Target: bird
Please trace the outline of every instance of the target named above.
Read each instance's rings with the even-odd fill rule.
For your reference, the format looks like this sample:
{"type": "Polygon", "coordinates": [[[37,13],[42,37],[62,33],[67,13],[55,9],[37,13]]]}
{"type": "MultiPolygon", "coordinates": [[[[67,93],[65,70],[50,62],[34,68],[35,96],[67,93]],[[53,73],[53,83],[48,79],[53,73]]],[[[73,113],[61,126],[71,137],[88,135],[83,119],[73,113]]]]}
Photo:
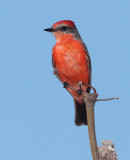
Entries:
{"type": "Polygon", "coordinates": [[[46,31],[50,32],[54,35],[56,39],[56,43],[53,48],[52,51],[52,65],[53,67],[56,71],[59,77],[62,81],[64,85],[64,86],[72,96],[74,101],[75,111],[75,117],[74,121],[77,126],[85,125],[89,124],[87,122],[87,112],[84,100],[84,96],[83,96],[82,92],[85,92],[90,93],[91,88],[87,86],[86,86],[82,84],[91,85],[91,74],[92,76],[91,61],[90,56],[87,48],[82,39],[74,22],[70,20],[62,20],[53,24],[51,28],[44,29],[44,31],[46,31]],[[77,92],[71,89],[70,87],[75,88],[76,91],[77,89],[77,92]]]}

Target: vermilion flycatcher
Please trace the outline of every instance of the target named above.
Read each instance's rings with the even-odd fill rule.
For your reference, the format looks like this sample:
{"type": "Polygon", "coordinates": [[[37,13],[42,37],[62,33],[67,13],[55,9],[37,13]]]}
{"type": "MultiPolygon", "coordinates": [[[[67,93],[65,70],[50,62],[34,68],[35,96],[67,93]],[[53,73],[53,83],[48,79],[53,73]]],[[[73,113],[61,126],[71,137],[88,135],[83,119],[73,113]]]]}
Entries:
{"type": "MultiPolygon", "coordinates": [[[[56,43],[52,51],[52,64],[54,68],[57,72],[61,80],[63,81],[64,85],[69,92],[73,97],[75,105],[75,124],[79,126],[82,125],[87,125],[86,109],[85,104],[83,98],[83,94],[80,94],[73,90],[67,87],[67,85],[68,85],[76,89],[76,90],[80,90],[81,84],[87,84],[91,85],[91,62],[89,54],[87,48],[81,38],[77,29],[73,21],[67,20],[56,22],[52,27],[44,30],[47,31],[51,32],[55,35],[56,41],[56,43]]],[[[90,92],[90,88],[86,86],[82,86],[82,91],[90,92]]]]}

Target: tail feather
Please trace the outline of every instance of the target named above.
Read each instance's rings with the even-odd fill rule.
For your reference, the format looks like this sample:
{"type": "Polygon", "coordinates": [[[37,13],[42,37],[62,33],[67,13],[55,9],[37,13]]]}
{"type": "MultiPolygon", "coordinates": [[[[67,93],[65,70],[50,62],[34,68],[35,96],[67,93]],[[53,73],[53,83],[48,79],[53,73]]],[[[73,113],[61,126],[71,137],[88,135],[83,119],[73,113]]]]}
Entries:
{"type": "Polygon", "coordinates": [[[80,104],[75,100],[74,99],[75,107],[75,124],[78,126],[83,125],[87,125],[87,115],[86,112],[87,114],[86,109],[85,103],[81,104],[80,104]]]}

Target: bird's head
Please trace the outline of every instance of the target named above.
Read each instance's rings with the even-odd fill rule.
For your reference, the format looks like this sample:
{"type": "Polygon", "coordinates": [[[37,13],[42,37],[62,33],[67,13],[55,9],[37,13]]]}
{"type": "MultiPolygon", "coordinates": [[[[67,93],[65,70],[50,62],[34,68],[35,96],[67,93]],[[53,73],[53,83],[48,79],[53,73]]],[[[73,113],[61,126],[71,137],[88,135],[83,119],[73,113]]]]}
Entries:
{"type": "Polygon", "coordinates": [[[53,25],[51,28],[48,28],[43,31],[46,31],[51,32],[55,35],[56,39],[57,42],[69,39],[78,39],[80,40],[81,38],[75,25],[73,21],[67,20],[63,20],[58,22],[57,22],[54,24],[53,25]]]}

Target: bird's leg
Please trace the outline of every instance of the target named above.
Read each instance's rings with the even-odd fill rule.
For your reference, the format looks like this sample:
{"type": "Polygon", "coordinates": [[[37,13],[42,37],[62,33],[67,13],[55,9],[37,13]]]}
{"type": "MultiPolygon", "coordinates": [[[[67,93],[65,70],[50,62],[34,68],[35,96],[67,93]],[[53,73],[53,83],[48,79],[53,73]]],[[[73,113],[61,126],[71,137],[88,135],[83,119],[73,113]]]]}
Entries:
{"type": "Polygon", "coordinates": [[[68,82],[64,82],[63,84],[63,88],[67,88],[69,85],[69,83],[68,82]]]}
{"type": "Polygon", "coordinates": [[[82,82],[79,82],[79,87],[81,88],[77,90],[78,95],[81,95],[83,91],[82,88],[82,82]]]}

